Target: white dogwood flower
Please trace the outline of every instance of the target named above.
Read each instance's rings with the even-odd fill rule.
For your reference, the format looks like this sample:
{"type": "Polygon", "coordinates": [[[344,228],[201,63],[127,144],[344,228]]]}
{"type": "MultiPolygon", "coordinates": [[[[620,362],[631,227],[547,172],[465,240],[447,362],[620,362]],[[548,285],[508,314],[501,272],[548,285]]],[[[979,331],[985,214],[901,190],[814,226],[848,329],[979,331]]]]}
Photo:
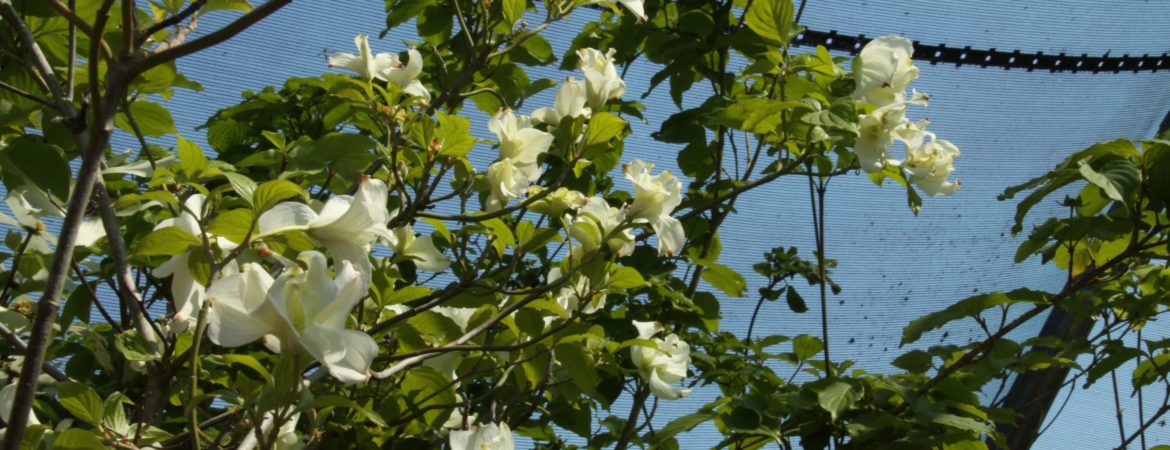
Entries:
{"type": "Polygon", "coordinates": [[[514,450],[515,445],[511,431],[507,423],[472,424],[468,430],[452,430],[449,434],[449,443],[452,450],[514,450]]]}
{"type": "Polygon", "coordinates": [[[509,200],[523,195],[529,184],[539,179],[541,170],[538,159],[551,145],[554,137],[550,134],[533,128],[527,116],[517,116],[508,108],[501,110],[489,120],[488,127],[499,138],[499,161],[489,166],[487,177],[491,190],[486,208],[489,212],[505,207],[509,200]]]}
{"type": "Polygon", "coordinates": [[[490,191],[485,203],[485,210],[489,212],[496,211],[506,206],[511,199],[518,198],[522,195],[530,183],[528,175],[531,171],[522,170],[511,158],[505,158],[489,165],[486,176],[490,191]]]}
{"type": "Polygon", "coordinates": [[[368,81],[375,79],[389,82],[396,85],[409,95],[430,99],[430,94],[417,78],[422,72],[421,54],[415,49],[407,49],[409,59],[405,65],[400,60],[397,54],[381,53],[374,54],[371,49],[366,35],[357,35],[354,41],[359,51],[358,55],[345,52],[338,52],[329,56],[327,64],[331,67],[340,67],[354,72],[360,77],[368,81]]]}
{"type": "Polygon", "coordinates": [[[673,387],[672,385],[683,380],[686,376],[690,360],[690,346],[673,333],[663,338],[653,337],[664,330],[660,323],[633,321],[633,325],[638,329],[640,339],[650,340],[656,344],[656,349],[638,345],[630,347],[632,360],[640,375],[649,385],[651,392],[661,400],[675,400],[689,395],[691,389],[673,387]]]}
{"type": "Polygon", "coordinates": [[[572,249],[574,258],[580,259],[584,253],[595,251],[605,245],[619,256],[631,255],[635,246],[635,236],[628,227],[611,236],[614,231],[622,227],[627,218],[625,210],[609,206],[605,199],[599,196],[587,198],[586,204],[579,209],[576,218],[571,218],[566,215],[565,220],[569,225],[570,236],[578,241],[580,245],[572,249]]]}
{"type": "Polygon", "coordinates": [[[960,154],[959,149],[949,141],[937,138],[935,134],[925,130],[926,120],[915,124],[909,124],[895,132],[896,137],[905,144],[906,156],[902,166],[909,175],[909,181],[915,184],[929,196],[952,195],[960,186],[959,180],[947,181],[954,168],[954,161],[960,154]]]}
{"type": "Polygon", "coordinates": [[[543,107],[534,111],[532,115],[532,122],[543,123],[555,126],[559,125],[562,119],[584,116],[588,118],[591,114],[591,110],[587,105],[587,92],[586,83],[569,77],[560,87],[555,99],[554,108],[543,107]]]}
{"type": "Polygon", "coordinates": [[[854,97],[858,100],[879,107],[905,101],[905,91],[911,81],[918,77],[919,70],[912,62],[913,46],[910,40],[900,36],[888,35],[872,40],[860,51],[854,71],[856,87],[854,97]]]}
{"type": "Polygon", "coordinates": [[[670,215],[681,202],[681,181],[665,170],[654,176],[649,174],[654,164],[647,164],[640,160],[634,160],[623,167],[624,176],[635,185],[635,199],[627,214],[637,222],[649,223],[657,234],[659,254],[668,256],[677,255],[684,244],[685,236],[681,222],[670,215]]]}
{"type": "Polygon", "coordinates": [[[250,264],[242,273],[228,276],[212,285],[207,296],[212,305],[209,321],[208,336],[213,342],[226,347],[242,346],[264,336],[266,346],[274,352],[295,354],[304,351],[321,363],[332,376],[345,383],[361,383],[369,378],[369,367],[378,347],[371,337],[362,332],[345,328],[349,313],[365,294],[365,287],[359,274],[347,260],[336,267],[335,277],[329,277],[325,255],[315,251],[307,251],[298,258],[306,267],[293,266],[273,281],[262,268],[250,264]]]}
{"type": "Polygon", "coordinates": [[[600,111],[609,100],[617,99],[624,95],[626,88],[625,82],[621,78],[617,71],[613,61],[616,50],[611,48],[604,54],[598,50],[591,48],[578,49],[578,65],[582,71],[585,78],[587,103],[593,112],[600,111]]]}
{"type": "Polygon", "coordinates": [[[284,202],[276,205],[261,215],[258,221],[260,237],[293,230],[304,231],[311,238],[328,249],[336,261],[347,261],[354,265],[361,274],[363,282],[368,285],[372,268],[369,258],[370,245],[379,238],[390,240],[392,236],[385,226],[391,217],[387,208],[387,185],[380,180],[369,178],[362,181],[355,196],[337,195],[330,198],[317,211],[305,204],[296,202],[284,202]]]}

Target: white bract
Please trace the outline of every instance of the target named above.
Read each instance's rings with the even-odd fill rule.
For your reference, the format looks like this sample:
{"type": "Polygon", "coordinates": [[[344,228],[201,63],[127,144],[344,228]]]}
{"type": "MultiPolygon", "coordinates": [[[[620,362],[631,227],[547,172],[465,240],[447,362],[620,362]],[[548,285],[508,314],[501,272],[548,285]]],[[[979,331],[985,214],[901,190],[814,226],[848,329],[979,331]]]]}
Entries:
{"type": "Polygon", "coordinates": [[[616,50],[611,48],[604,54],[598,50],[591,48],[578,49],[578,65],[585,77],[587,104],[593,112],[600,111],[609,100],[617,99],[624,95],[626,89],[626,85],[619,75],[613,61],[616,50]]]}
{"type": "Polygon", "coordinates": [[[354,41],[359,51],[358,55],[345,52],[338,52],[329,56],[328,63],[329,67],[340,67],[354,72],[360,77],[367,81],[375,79],[389,82],[396,85],[409,95],[430,99],[430,94],[417,78],[421,73],[422,69],[421,54],[415,49],[407,49],[409,59],[404,66],[397,55],[388,53],[379,53],[375,54],[371,51],[367,35],[357,35],[354,41]]]}
{"type": "Polygon", "coordinates": [[[311,238],[328,249],[336,262],[345,261],[354,265],[361,274],[363,282],[369,284],[372,268],[369,258],[370,245],[379,238],[391,240],[392,236],[385,226],[390,217],[387,208],[387,185],[379,180],[371,178],[362,180],[356,196],[338,195],[330,197],[317,211],[304,203],[284,202],[276,205],[260,216],[258,223],[261,237],[294,230],[304,231],[311,238]]]}
{"type": "Polygon", "coordinates": [[[439,251],[434,244],[432,236],[416,236],[411,225],[404,225],[391,231],[388,241],[390,248],[394,250],[397,257],[412,260],[417,268],[423,270],[431,272],[441,272],[450,266],[450,260],[439,251]]]}
{"type": "Polygon", "coordinates": [[[855,145],[855,153],[862,169],[867,172],[879,172],[884,169],[889,159],[888,148],[893,138],[892,133],[907,123],[905,116],[906,103],[894,103],[877,109],[869,114],[863,114],[859,116],[859,123],[860,133],[855,145]]]}
{"type": "Polygon", "coordinates": [[[587,198],[586,204],[579,209],[576,217],[565,216],[564,220],[568,225],[570,232],[570,236],[578,241],[580,245],[573,248],[572,256],[576,259],[582,258],[585,253],[596,251],[604,244],[619,256],[625,256],[633,253],[635,244],[633,232],[629,228],[625,228],[611,236],[614,231],[622,228],[626,221],[627,216],[625,210],[609,206],[605,199],[599,196],[587,198]]]}
{"type": "Polygon", "coordinates": [[[507,423],[502,422],[498,424],[492,423],[482,425],[478,424],[471,425],[469,430],[454,430],[449,432],[449,442],[452,450],[514,450],[515,446],[511,431],[507,423]]]}
{"type": "MultiPolygon", "coordinates": [[[[598,295],[590,290],[591,283],[588,277],[578,274],[573,277],[573,281],[568,281],[556,291],[553,298],[556,303],[567,312],[579,311],[584,314],[591,314],[606,306],[606,295],[598,295]]],[[[559,267],[555,267],[549,270],[548,283],[552,284],[558,282],[564,275],[559,267]]],[[[552,321],[546,320],[546,324],[552,321]]]]}
{"type": "Polygon", "coordinates": [[[677,254],[686,240],[682,224],[670,214],[681,202],[681,181],[665,170],[656,175],[649,175],[654,164],[647,164],[640,160],[634,160],[623,167],[624,176],[635,185],[635,201],[626,213],[638,223],[649,223],[658,236],[659,255],[672,256],[677,254]]]}
{"type": "MultiPolygon", "coordinates": [[[[13,378],[11,383],[6,385],[0,389],[0,417],[5,423],[9,422],[13,407],[19,379],[13,378]]],[[[37,425],[41,423],[33,411],[29,410],[28,425],[37,425]]]]}
{"type": "Polygon", "coordinates": [[[505,207],[509,200],[519,197],[525,193],[529,184],[538,180],[542,172],[538,160],[539,156],[548,150],[554,140],[552,135],[532,127],[528,116],[517,116],[508,108],[501,110],[488,121],[488,129],[498,136],[499,144],[499,161],[489,166],[487,177],[491,190],[485,208],[490,212],[505,207]]]}
{"type": "Polygon", "coordinates": [[[587,117],[591,116],[591,110],[587,105],[587,92],[586,83],[569,77],[559,88],[553,108],[545,107],[535,110],[532,115],[532,121],[556,126],[560,124],[561,120],[566,118],[587,117]]]}
{"type": "Polygon", "coordinates": [[[913,46],[910,40],[900,36],[888,35],[870,41],[860,52],[854,70],[856,86],[854,97],[860,101],[879,107],[905,101],[905,92],[910,82],[917,78],[920,70],[912,64],[913,46]]]}
{"type": "Polygon", "coordinates": [[[650,340],[656,344],[656,349],[639,345],[631,347],[632,360],[640,375],[649,385],[652,394],[663,400],[675,400],[689,395],[692,389],[678,388],[671,386],[685,379],[690,361],[690,346],[673,333],[663,338],[653,337],[663,330],[662,325],[656,322],[633,321],[633,325],[637,328],[640,339],[650,340]]]}
{"type": "Polygon", "coordinates": [[[361,332],[345,328],[349,313],[365,294],[366,286],[350,263],[344,261],[338,266],[334,277],[329,277],[325,255],[315,251],[301,253],[299,260],[305,267],[290,267],[274,281],[260,266],[247,265],[241,273],[228,276],[212,285],[207,297],[212,304],[208,320],[208,336],[213,342],[226,347],[242,346],[263,337],[268,348],[275,352],[295,354],[303,350],[324,366],[332,376],[345,383],[359,383],[369,379],[369,367],[378,347],[371,337],[361,332]]]}

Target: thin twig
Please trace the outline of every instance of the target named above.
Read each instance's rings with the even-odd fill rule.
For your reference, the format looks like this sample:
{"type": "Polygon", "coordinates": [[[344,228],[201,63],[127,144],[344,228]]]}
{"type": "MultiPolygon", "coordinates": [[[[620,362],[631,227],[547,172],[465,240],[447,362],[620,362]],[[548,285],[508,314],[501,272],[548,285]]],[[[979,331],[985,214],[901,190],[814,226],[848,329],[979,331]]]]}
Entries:
{"type": "Polygon", "coordinates": [[[55,104],[36,96],[16,87],[2,81],[0,81],[0,87],[20,96],[55,110],[58,106],[55,104]]]}

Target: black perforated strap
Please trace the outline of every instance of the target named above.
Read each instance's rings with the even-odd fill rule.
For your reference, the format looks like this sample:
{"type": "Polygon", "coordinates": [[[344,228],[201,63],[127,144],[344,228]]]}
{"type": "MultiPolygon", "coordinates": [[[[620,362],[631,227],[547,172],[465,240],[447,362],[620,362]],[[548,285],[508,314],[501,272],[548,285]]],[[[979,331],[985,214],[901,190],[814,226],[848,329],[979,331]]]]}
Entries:
{"type": "MultiPolygon", "coordinates": [[[[1106,55],[1101,56],[1058,54],[1024,53],[1019,50],[1003,51],[995,49],[974,49],[969,46],[953,47],[942,44],[924,44],[914,41],[915,52],[914,59],[928,62],[932,64],[946,63],[958,66],[999,67],[1006,69],[1045,70],[1052,72],[1090,72],[1095,74],[1102,72],[1156,72],[1160,70],[1170,69],[1170,54],[1132,56],[1127,54],[1117,57],[1106,55]]],[[[806,30],[794,40],[794,45],[823,45],[828,49],[857,53],[870,39],[863,35],[848,35],[830,31],[806,30]]]]}

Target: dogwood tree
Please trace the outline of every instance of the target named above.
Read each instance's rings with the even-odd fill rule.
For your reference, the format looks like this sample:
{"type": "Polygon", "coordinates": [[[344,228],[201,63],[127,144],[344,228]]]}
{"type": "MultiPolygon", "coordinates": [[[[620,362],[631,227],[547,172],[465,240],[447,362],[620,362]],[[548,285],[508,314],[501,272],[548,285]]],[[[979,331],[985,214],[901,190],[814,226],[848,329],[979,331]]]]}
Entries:
{"type": "MultiPolygon", "coordinates": [[[[337,52],[321,64],[320,74],[254,93],[206,120],[206,149],[174,129],[164,102],[174,90],[199,86],[176,71],[175,60],[224,42],[291,1],[1,1],[0,31],[7,39],[0,71],[0,171],[10,212],[0,317],[7,384],[0,391],[5,448],[401,448],[512,449],[518,439],[542,448],[678,448],[678,435],[708,421],[727,437],[720,447],[976,447],[1008,441],[993,426],[1012,422],[1011,413],[982,403],[977,395],[989,382],[1034,369],[1079,368],[1095,379],[1132,358],[1165,359],[1162,347],[1120,348],[1112,338],[1059,349],[1049,341],[1016,343],[1004,335],[1053,306],[1111,318],[1108,328],[1136,327],[1161,312],[1168,276],[1150,261],[1165,258],[1166,143],[1114,142],[1080,152],[1054,171],[1004,195],[1037,189],[1021,203],[1018,224],[1039,199],[1074,181],[1085,180],[1073,218],[1049,220],[1022,245],[1018,260],[1037,252],[1071,270],[1068,287],[1059,293],[1017,291],[977,296],[906,325],[905,343],[932,329],[1016,302],[1034,308],[970,345],[909,351],[891,362],[899,373],[869,373],[830,357],[828,336],[738,336],[719,330],[720,298],[746,295],[744,277],[719,262],[719,231],[741,194],[787,176],[808,180],[818,227],[815,262],[779,247],[755,267],[769,282],[759,302],[786,297],[798,313],[808,308],[788,284],[797,276],[821,288],[820,309],[832,282],[824,246],[824,193],[832,176],[863,176],[904,186],[911,211],[921,208],[921,195],[954,195],[961,185],[952,175],[959,149],[913,118],[930,97],[910,87],[918,76],[911,41],[894,35],[874,39],[855,58],[789,47],[800,30],[788,0],[726,2],[389,0],[387,27],[401,27],[417,17],[420,48],[404,48],[356,35],[357,53],[337,52]],[[623,155],[623,143],[644,106],[629,99],[619,68],[637,62],[665,66],[652,84],[668,80],[673,101],[700,79],[714,91],[700,106],[671,114],[654,138],[678,146],[680,175],[623,155]],[[566,79],[528,81],[523,69],[557,62],[543,31],[572,12],[594,16],[561,59],[566,79]],[[717,399],[661,428],[649,427],[659,403],[683,398],[701,385],[718,391],[717,399]],[[239,10],[238,18],[222,29],[189,38],[199,16],[218,9],[239,10]],[[108,147],[111,133],[132,135],[141,147],[123,155],[108,147]],[[1080,351],[1110,362],[1081,369],[1072,360],[1080,351]],[[525,100],[556,86],[554,104],[529,105],[525,100]],[[697,32],[679,27],[683,18],[711,25],[697,32]],[[793,382],[788,375],[804,369],[812,381],[793,382]],[[440,16],[457,26],[423,27],[440,16]]],[[[1162,365],[1146,365],[1138,383],[1166,382],[1162,365]]]]}

